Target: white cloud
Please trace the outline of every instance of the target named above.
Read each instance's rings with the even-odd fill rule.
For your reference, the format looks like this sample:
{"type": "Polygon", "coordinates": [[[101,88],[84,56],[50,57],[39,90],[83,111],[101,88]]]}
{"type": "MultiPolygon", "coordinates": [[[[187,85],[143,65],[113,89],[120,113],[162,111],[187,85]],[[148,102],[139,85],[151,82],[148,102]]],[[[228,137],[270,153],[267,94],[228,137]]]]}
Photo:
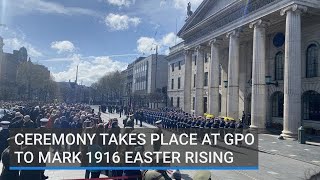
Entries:
{"type": "Polygon", "coordinates": [[[9,6],[13,7],[16,13],[31,13],[37,11],[37,12],[46,13],[58,14],[69,15],[84,15],[97,16],[101,16],[96,11],[84,8],[78,7],[67,7],[61,4],[55,2],[51,2],[42,0],[11,0],[7,2],[9,6]]]}
{"type": "Polygon", "coordinates": [[[173,46],[178,43],[182,41],[182,39],[176,36],[175,33],[171,32],[172,33],[169,33],[164,36],[163,37],[161,41],[163,45],[171,47],[172,46],[173,46]]]}
{"type": "Polygon", "coordinates": [[[56,41],[51,43],[51,48],[55,49],[59,52],[57,53],[68,52],[73,52],[75,49],[75,47],[73,43],[69,41],[65,41],[67,40],[63,41],[56,41]]]}
{"type": "Polygon", "coordinates": [[[83,82],[84,85],[90,85],[94,82],[95,82],[101,77],[107,73],[117,70],[123,71],[122,70],[126,69],[126,68],[128,64],[118,61],[113,60],[109,57],[108,56],[88,57],[83,57],[82,55],[78,54],[74,54],[74,55],[64,58],[71,62],[67,69],[64,71],[58,72],[54,72],[52,73],[56,81],[60,82],[63,81],[67,81],[71,80],[74,81],[76,72],[77,65],[79,66],[79,70],[78,81],[79,83],[83,82]]]}
{"type": "Polygon", "coordinates": [[[146,54],[150,54],[154,53],[154,49],[156,45],[159,45],[157,41],[153,38],[147,37],[140,37],[137,41],[137,48],[138,52],[146,54]]]}
{"type": "Polygon", "coordinates": [[[135,0],[107,0],[108,3],[114,5],[122,7],[123,6],[129,7],[130,5],[135,4],[135,0]]]}
{"type": "Polygon", "coordinates": [[[4,39],[5,49],[11,51],[15,50],[19,50],[21,47],[25,47],[27,49],[29,57],[39,57],[43,56],[43,54],[33,46],[29,43],[27,42],[23,39],[19,39],[15,37],[13,38],[4,39]]]}
{"type": "Polygon", "coordinates": [[[153,38],[147,37],[140,37],[137,41],[137,51],[147,55],[156,53],[155,52],[155,47],[158,46],[158,52],[162,54],[168,54],[169,52],[169,47],[173,46],[178,43],[182,41],[183,40],[178,37],[172,32],[165,35],[161,38],[157,40],[153,38]]]}
{"type": "Polygon", "coordinates": [[[141,22],[140,18],[136,17],[132,17],[132,18],[126,15],[122,15],[110,13],[110,14],[105,17],[105,22],[108,27],[112,30],[124,30],[128,29],[132,26],[133,27],[137,27],[141,22]]]}

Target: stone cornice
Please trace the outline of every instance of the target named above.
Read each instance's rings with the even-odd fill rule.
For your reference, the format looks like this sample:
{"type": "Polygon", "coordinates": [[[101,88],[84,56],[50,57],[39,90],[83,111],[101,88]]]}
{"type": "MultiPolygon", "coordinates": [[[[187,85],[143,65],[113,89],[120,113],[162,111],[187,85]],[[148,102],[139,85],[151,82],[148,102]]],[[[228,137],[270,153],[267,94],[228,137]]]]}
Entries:
{"type": "Polygon", "coordinates": [[[184,51],[183,50],[170,54],[165,58],[167,61],[171,61],[177,58],[182,57],[183,57],[184,53],[184,51]]]}
{"type": "MultiPolygon", "coordinates": [[[[243,17],[241,21],[236,21],[232,23],[227,24],[215,30],[208,29],[206,32],[202,32],[193,33],[192,35],[192,39],[187,38],[183,39],[185,40],[185,47],[188,48],[192,48],[198,45],[209,41],[214,37],[225,36],[225,32],[227,32],[233,29],[239,28],[249,23],[262,18],[269,14],[274,13],[280,11],[283,7],[287,7],[289,5],[295,4],[293,1],[289,0],[275,0],[277,1],[272,3],[267,6],[265,6],[260,10],[253,13],[245,17],[243,17]],[[200,36],[196,36],[199,34],[198,33],[202,35],[200,36]]],[[[306,7],[309,3],[303,2],[306,7]]],[[[202,29],[206,29],[206,27],[202,27],[202,29]]]]}
{"type": "Polygon", "coordinates": [[[192,55],[194,52],[194,50],[192,49],[185,49],[184,52],[185,55],[192,55]]]}
{"type": "Polygon", "coordinates": [[[282,16],[284,15],[289,11],[291,11],[299,13],[303,13],[307,11],[307,7],[305,6],[300,5],[296,4],[291,4],[293,5],[290,5],[284,8],[280,11],[280,15],[282,16]]]}

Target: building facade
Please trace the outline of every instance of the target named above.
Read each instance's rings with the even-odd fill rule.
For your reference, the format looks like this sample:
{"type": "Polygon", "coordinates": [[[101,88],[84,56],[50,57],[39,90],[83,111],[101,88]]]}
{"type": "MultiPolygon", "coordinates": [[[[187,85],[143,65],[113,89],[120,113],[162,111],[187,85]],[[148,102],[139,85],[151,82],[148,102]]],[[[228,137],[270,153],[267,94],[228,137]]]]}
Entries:
{"type": "MultiPolygon", "coordinates": [[[[191,103],[191,107],[188,112],[195,113],[195,107],[196,109],[195,103],[196,83],[196,74],[197,70],[196,67],[197,59],[196,61],[197,56],[195,55],[192,56],[192,61],[191,65],[192,69],[191,74],[191,87],[190,92],[185,92],[184,84],[185,82],[185,53],[184,42],[182,42],[172,47],[171,46],[169,55],[165,58],[168,60],[168,95],[170,106],[179,108],[184,109],[185,104],[184,103],[185,93],[191,94],[191,96],[186,96],[186,98],[192,98],[189,100],[191,103]]],[[[202,103],[204,113],[208,113],[208,98],[209,74],[210,54],[206,52],[204,63],[204,73],[203,86],[204,90],[203,97],[203,105],[202,103]]]]}
{"type": "Polygon", "coordinates": [[[167,68],[167,62],[164,55],[154,54],[135,62],[133,66],[133,73],[132,92],[133,96],[136,96],[140,101],[139,106],[148,106],[152,108],[163,106],[165,106],[165,101],[160,101],[165,98],[161,97],[165,88],[166,90],[168,73],[167,68]]]}
{"type": "Polygon", "coordinates": [[[0,37],[0,82],[11,83],[15,83],[16,81],[16,77],[18,65],[22,62],[26,62],[28,57],[27,51],[26,48],[22,47],[18,50],[14,50],[13,53],[7,53],[3,52],[3,48],[5,44],[3,43],[3,39],[4,38],[0,37]]]}
{"type": "Polygon", "coordinates": [[[236,118],[241,117],[242,113],[251,114],[251,128],[264,129],[268,123],[283,123],[282,136],[287,137],[296,137],[300,125],[309,126],[316,128],[320,128],[320,80],[319,76],[320,38],[320,4],[318,0],[302,0],[298,1],[288,0],[253,0],[249,1],[235,0],[204,0],[198,8],[188,19],[178,34],[184,41],[185,56],[184,95],[184,110],[192,113],[192,100],[195,99],[195,115],[203,115],[205,111],[204,103],[206,96],[208,103],[208,112],[215,115],[224,115],[236,118]],[[208,80],[208,92],[205,87],[206,69],[205,62],[207,58],[209,63],[208,80]],[[195,87],[195,93],[192,92],[193,86],[193,72],[196,72],[195,87]],[[196,67],[193,66],[194,57],[196,57],[196,67]]]}

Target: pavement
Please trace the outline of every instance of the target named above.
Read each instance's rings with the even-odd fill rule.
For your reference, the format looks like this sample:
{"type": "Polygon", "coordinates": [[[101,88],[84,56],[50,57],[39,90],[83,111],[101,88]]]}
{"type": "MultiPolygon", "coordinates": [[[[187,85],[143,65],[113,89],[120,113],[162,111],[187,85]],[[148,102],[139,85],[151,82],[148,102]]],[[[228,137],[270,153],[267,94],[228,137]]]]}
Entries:
{"type": "MultiPolygon", "coordinates": [[[[212,180],[285,180],[297,180],[306,179],[313,174],[320,172],[320,147],[304,144],[300,144],[296,141],[290,140],[277,140],[278,136],[267,134],[259,134],[259,170],[229,170],[211,171],[212,175],[212,180]]],[[[44,173],[49,176],[49,180],[74,179],[84,178],[85,172],[84,170],[48,170],[44,173]]],[[[101,117],[105,122],[112,118],[118,118],[120,127],[124,127],[122,121],[125,116],[119,117],[119,114],[110,114],[102,113],[101,117]]],[[[188,170],[181,170],[183,180],[184,179],[191,179],[196,171],[188,170]]],[[[153,128],[154,126],[143,122],[143,128],[153,128]]],[[[96,112],[98,111],[98,106],[93,106],[96,112]]],[[[140,125],[135,125],[135,128],[140,128],[140,125]]],[[[106,177],[104,174],[99,177],[106,177]]],[[[0,168],[2,169],[2,164],[0,164],[0,168]]]]}

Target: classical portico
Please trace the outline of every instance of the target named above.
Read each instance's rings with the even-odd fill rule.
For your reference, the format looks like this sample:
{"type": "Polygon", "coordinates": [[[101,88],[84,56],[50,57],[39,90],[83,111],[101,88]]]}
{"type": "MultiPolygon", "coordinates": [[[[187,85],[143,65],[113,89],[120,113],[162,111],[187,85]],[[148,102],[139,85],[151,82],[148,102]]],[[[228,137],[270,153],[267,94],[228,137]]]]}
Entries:
{"type": "Polygon", "coordinates": [[[185,24],[178,34],[184,40],[185,58],[185,69],[184,110],[195,115],[211,114],[232,117],[236,119],[241,118],[243,111],[251,116],[250,128],[259,129],[264,129],[269,125],[276,122],[273,117],[277,115],[282,119],[283,128],[282,135],[286,137],[296,137],[300,125],[302,121],[302,103],[303,85],[310,86],[311,81],[304,81],[304,72],[301,67],[306,66],[303,62],[304,50],[302,43],[307,44],[314,36],[310,36],[308,41],[301,38],[303,29],[301,29],[304,13],[309,9],[305,19],[317,19],[320,15],[320,4],[315,0],[311,0],[300,2],[289,0],[253,0],[248,2],[235,0],[204,0],[197,10],[187,19],[185,24]],[[208,87],[204,87],[206,63],[209,67],[208,87]],[[207,96],[208,100],[208,112],[204,111],[205,104],[203,99],[207,96]],[[206,49],[210,49],[210,59],[206,62],[205,56],[206,49]],[[191,87],[194,79],[195,85],[195,94],[191,87]],[[193,76],[193,65],[196,70],[195,80],[193,76]],[[271,77],[271,82],[266,82],[266,77],[271,77]],[[283,92],[283,104],[281,105],[281,94],[283,92]],[[281,115],[281,106],[283,107],[283,119],[281,115]],[[194,56],[197,64],[192,64],[194,56]],[[275,96],[279,102],[273,103],[275,96]],[[191,108],[195,102],[195,109],[191,108]],[[282,67],[282,54],[284,54],[282,67]]]}

